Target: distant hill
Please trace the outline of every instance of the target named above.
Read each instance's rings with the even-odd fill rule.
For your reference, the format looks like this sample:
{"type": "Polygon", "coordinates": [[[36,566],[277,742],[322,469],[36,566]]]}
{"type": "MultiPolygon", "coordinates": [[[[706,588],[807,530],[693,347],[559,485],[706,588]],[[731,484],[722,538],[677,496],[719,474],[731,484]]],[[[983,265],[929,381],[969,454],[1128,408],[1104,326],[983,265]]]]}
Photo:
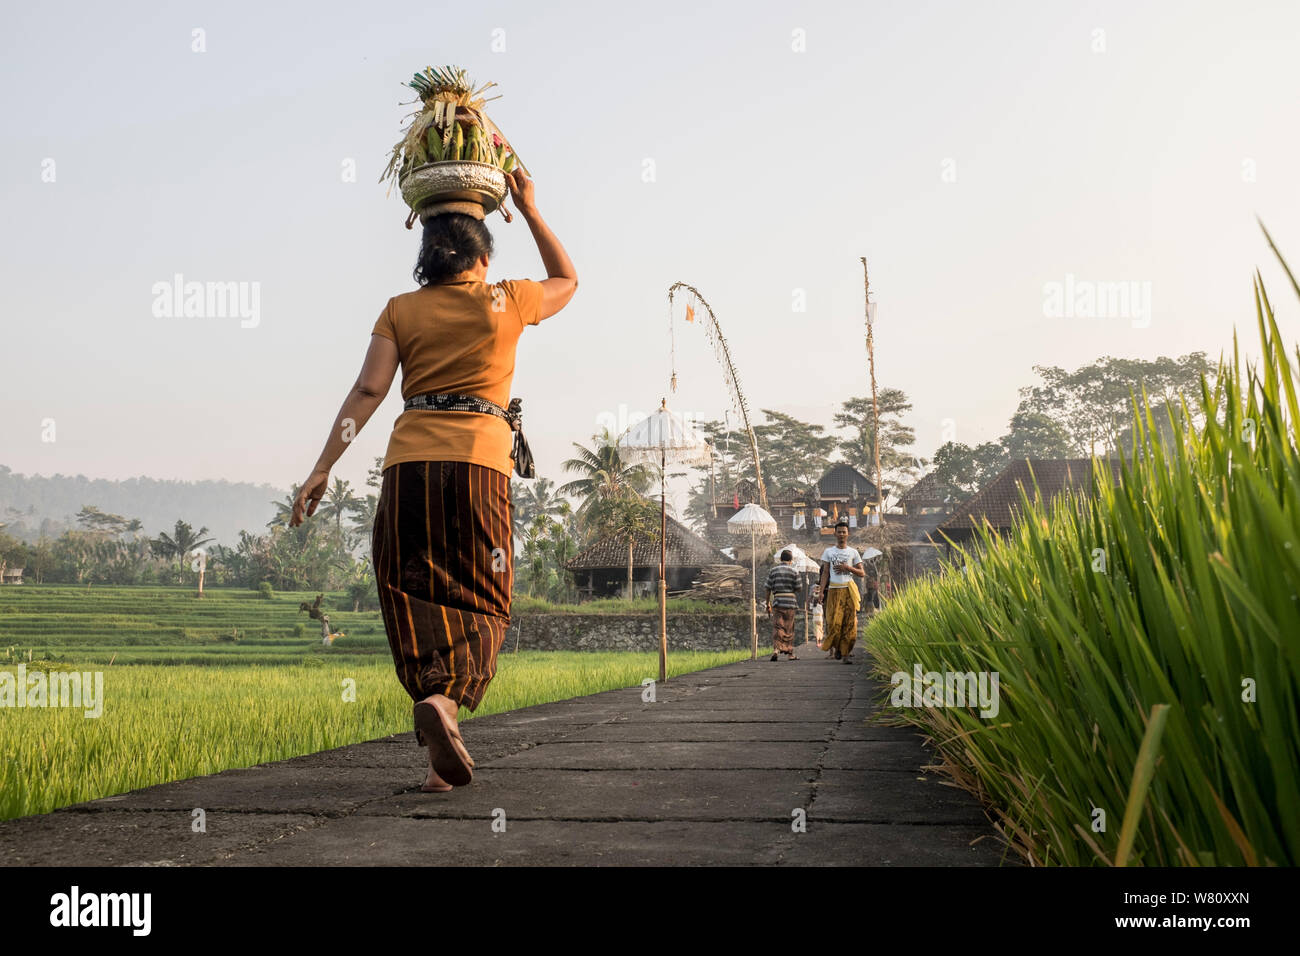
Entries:
{"type": "Polygon", "coordinates": [[[141,477],[122,480],[89,479],[83,475],[25,476],[0,464],[0,523],[6,523],[5,532],[33,542],[43,530],[55,537],[68,527],[76,527],[76,515],[84,506],[94,505],[103,511],[141,520],[144,532],[153,537],[162,531],[172,531],[178,518],[188,522],[196,531],[205,525],[217,543],[234,547],[241,529],[261,535],[276,511],[274,502],[286,498],[288,490],[265,484],[207,480],[195,482],[141,477]]]}

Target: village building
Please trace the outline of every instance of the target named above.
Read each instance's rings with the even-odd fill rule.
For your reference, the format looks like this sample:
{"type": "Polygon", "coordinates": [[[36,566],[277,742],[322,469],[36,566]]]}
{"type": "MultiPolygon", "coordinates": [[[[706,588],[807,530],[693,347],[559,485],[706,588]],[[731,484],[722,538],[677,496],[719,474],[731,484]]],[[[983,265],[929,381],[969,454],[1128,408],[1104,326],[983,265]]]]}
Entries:
{"type": "MultiPolygon", "coordinates": [[[[878,524],[876,484],[850,465],[841,463],[829,468],[810,490],[768,488],[768,511],[777,523],[781,537],[797,542],[834,541],[834,524],[841,517],[848,517],[852,541],[856,530],[878,524]]],[[[706,536],[718,546],[733,543],[726,522],[748,503],[758,501],[757,489],[752,479],[741,479],[728,500],[714,500],[712,509],[714,514],[707,519],[706,536]]]]}
{"type": "MultiPolygon", "coordinates": [[[[975,529],[988,523],[998,535],[1005,536],[1011,529],[1022,506],[1021,491],[1030,499],[1034,499],[1036,486],[1044,502],[1049,505],[1069,490],[1091,496],[1094,489],[1093,458],[1068,459],[1022,459],[1012,462],[992,481],[971,498],[959,506],[938,525],[934,538],[945,543],[946,550],[951,554],[952,548],[947,542],[964,545],[975,539],[975,529]]],[[[1113,482],[1118,483],[1120,472],[1120,460],[1106,458],[1104,466],[1109,468],[1113,482]]]]}
{"type": "MultiPolygon", "coordinates": [[[[574,574],[580,602],[596,598],[621,597],[626,593],[629,552],[627,539],[608,534],[600,537],[564,565],[574,574]]],[[[688,590],[704,568],[737,564],[734,560],[671,516],[667,516],[665,575],[668,593],[688,590]]],[[[633,596],[652,596],[658,593],[660,552],[660,529],[657,521],[651,532],[635,535],[632,544],[633,596]]]]}
{"type": "Polygon", "coordinates": [[[950,494],[945,494],[936,476],[936,472],[932,471],[927,473],[918,480],[905,492],[899,497],[899,505],[903,513],[910,515],[921,515],[932,514],[947,515],[952,513],[955,507],[950,494]]]}
{"type": "MultiPolygon", "coordinates": [[[[887,587],[891,591],[922,575],[939,570],[945,553],[941,541],[931,534],[953,512],[954,504],[940,492],[940,485],[932,472],[924,476],[891,505],[885,488],[886,506],[883,528],[877,514],[876,483],[852,466],[841,462],[828,469],[809,493],[791,489],[768,489],[768,509],[779,526],[779,538],[799,545],[815,560],[825,547],[834,543],[834,525],[842,515],[850,522],[850,545],[862,551],[871,546],[886,553],[887,587]]],[[[728,532],[726,521],[748,502],[758,500],[752,480],[740,480],[730,501],[715,501],[716,517],[708,518],[706,534],[716,545],[737,544],[736,538],[728,532]]],[[[737,548],[747,560],[747,541],[737,548]]]]}
{"type": "Polygon", "coordinates": [[[898,502],[901,513],[886,515],[886,524],[902,531],[887,549],[890,557],[890,575],[897,587],[924,575],[941,570],[945,551],[941,538],[935,534],[936,529],[953,513],[955,506],[950,495],[945,493],[932,470],[920,478],[900,496],[898,502]]]}

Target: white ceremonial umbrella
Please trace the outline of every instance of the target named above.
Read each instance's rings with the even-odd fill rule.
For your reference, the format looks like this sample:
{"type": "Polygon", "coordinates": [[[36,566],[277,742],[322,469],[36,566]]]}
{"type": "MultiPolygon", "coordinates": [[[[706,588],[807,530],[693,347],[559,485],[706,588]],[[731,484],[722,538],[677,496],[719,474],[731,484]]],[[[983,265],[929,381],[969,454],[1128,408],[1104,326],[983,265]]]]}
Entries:
{"type": "Polygon", "coordinates": [[[873,547],[868,547],[860,553],[864,561],[883,555],[882,551],[873,547]]]}
{"type": "Polygon", "coordinates": [[[789,544],[776,550],[773,555],[773,563],[780,563],[782,552],[788,550],[792,553],[792,566],[795,571],[800,572],[818,571],[820,567],[819,563],[813,560],[800,548],[794,544],[789,544]]]}
{"type": "Polygon", "coordinates": [[[626,464],[656,463],[659,467],[661,476],[661,520],[659,577],[660,649],[659,682],[666,681],[667,640],[666,635],[666,464],[702,464],[710,462],[712,449],[706,438],[684,419],[667,409],[666,399],[661,399],[661,408],[626,431],[617,441],[621,461],[626,464]]]}
{"type": "Polygon", "coordinates": [[[757,660],[756,589],[756,538],[774,535],[779,528],[773,516],[758,505],[751,502],[745,506],[727,521],[728,531],[733,534],[748,534],[751,538],[751,619],[752,659],[757,660]]]}

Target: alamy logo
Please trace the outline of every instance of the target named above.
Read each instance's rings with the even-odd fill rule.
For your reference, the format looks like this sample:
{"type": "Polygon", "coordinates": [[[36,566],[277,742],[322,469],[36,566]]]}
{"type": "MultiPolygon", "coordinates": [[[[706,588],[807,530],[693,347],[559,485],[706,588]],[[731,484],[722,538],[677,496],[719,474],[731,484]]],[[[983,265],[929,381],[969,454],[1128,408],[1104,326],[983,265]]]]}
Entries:
{"type": "Polygon", "coordinates": [[[1043,314],[1048,318],[1081,319],[1129,319],[1133,328],[1145,329],[1151,325],[1151,281],[1098,281],[1077,279],[1073,274],[1066,274],[1064,282],[1052,281],[1044,284],[1043,314]]]}
{"type": "Polygon", "coordinates": [[[50,924],[55,927],[132,927],[134,936],[148,936],[151,929],[151,893],[81,893],[78,886],[72,885],[70,893],[55,893],[51,898],[50,924]]]}
{"type": "Polygon", "coordinates": [[[965,707],[978,705],[980,716],[987,719],[995,718],[1000,710],[999,672],[923,672],[920,664],[916,664],[912,675],[899,671],[891,675],[891,683],[894,687],[890,699],[894,707],[965,707]]]}
{"type": "Polygon", "coordinates": [[[50,671],[36,670],[29,674],[24,664],[18,664],[17,673],[0,670],[0,707],[65,707],[83,709],[86,718],[99,718],[103,711],[103,672],[50,671]]]}
{"type": "Polygon", "coordinates": [[[151,291],[153,295],[152,314],[159,318],[240,318],[242,328],[256,328],[260,323],[260,282],[237,281],[215,282],[185,281],[183,275],[177,273],[171,282],[160,281],[153,284],[151,291]]]}

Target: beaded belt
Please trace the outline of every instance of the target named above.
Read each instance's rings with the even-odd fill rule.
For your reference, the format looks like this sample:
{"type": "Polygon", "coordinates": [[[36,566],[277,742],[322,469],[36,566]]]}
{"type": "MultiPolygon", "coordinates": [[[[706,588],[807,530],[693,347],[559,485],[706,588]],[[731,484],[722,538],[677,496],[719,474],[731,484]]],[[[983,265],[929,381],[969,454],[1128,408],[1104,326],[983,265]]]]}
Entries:
{"type": "Polygon", "coordinates": [[[508,409],[486,399],[477,396],[443,393],[425,393],[413,396],[405,401],[405,410],[451,411],[468,412],[493,415],[506,421],[514,433],[512,453],[516,472],[520,477],[530,479],[535,477],[535,463],[522,429],[521,398],[512,398],[508,409]]]}

